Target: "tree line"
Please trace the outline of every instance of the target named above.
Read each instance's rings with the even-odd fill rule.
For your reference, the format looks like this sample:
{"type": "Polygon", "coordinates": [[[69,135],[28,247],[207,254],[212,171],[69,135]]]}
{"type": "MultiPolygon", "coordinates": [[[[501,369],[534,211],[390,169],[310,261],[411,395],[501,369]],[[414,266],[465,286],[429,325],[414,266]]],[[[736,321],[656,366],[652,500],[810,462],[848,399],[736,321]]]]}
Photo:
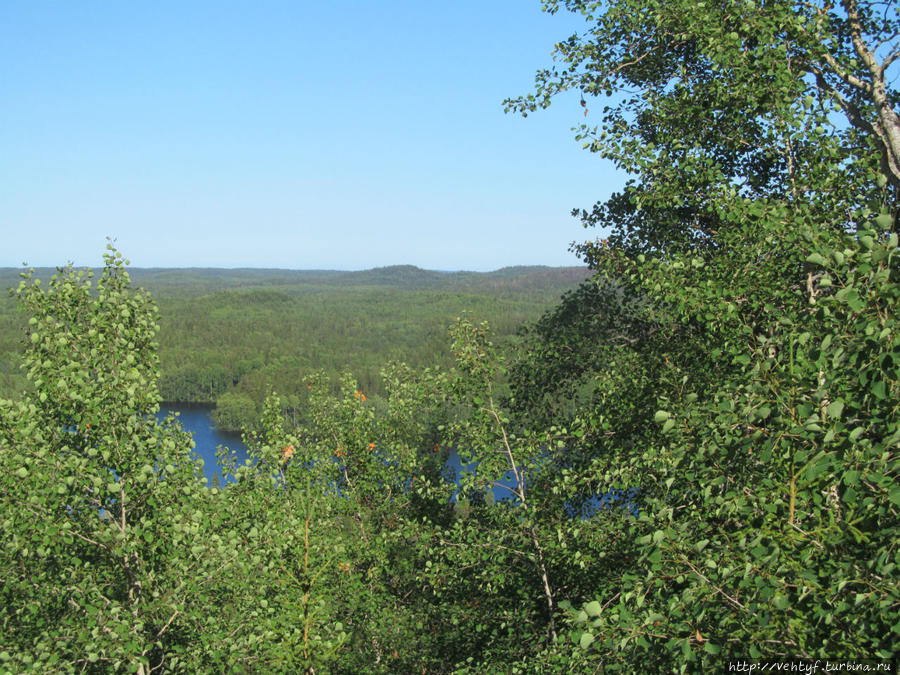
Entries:
{"type": "Polygon", "coordinates": [[[481,318],[461,317],[450,330],[450,366],[385,365],[380,374],[384,394],[373,398],[352,374],[306,376],[302,419],[291,420],[277,395],[268,396],[248,441],[253,462],[240,467],[223,457],[233,484],[209,489],[176,420],[158,421],[157,309],[147,294],[132,288],[121,254],[111,250],[99,280],[66,268],[47,285],[23,281],[18,297],[30,316],[24,361],[31,385],[20,398],[0,402],[2,665],[10,671],[441,673],[692,672],[726,670],[735,659],[894,659],[900,630],[898,449],[900,445],[900,257],[896,222],[900,190],[898,94],[891,84],[900,54],[896,8],[884,2],[733,2],[549,0],[543,8],[582,13],[586,31],[556,44],[556,67],[538,72],[535,91],[506,105],[526,115],[574,89],[592,121],[578,133],[588,148],[616,162],[634,178],[619,195],[576,214],[607,235],[578,248],[595,274],[509,344],[499,343],[481,318]],[[450,447],[459,450],[465,469],[458,486],[442,475],[450,447]],[[593,100],[616,93],[599,113],[593,100]]]}
{"type": "MultiPolygon", "coordinates": [[[[490,321],[499,337],[514,342],[519,326],[538,317],[574,284],[588,276],[587,268],[508,268],[491,273],[446,273],[403,266],[361,272],[297,272],[274,270],[132,270],[134,283],[152,291],[160,309],[160,392],[164,402],[215,403],[215,423],[224,430],[236,431],[257,423],[265,397],[278,390],[286,412],[297,418],[304,408],[307,376],[324,369],[335,384],[342,372],[352,370],[370,396],[384,395],[379,370],[388,360],[401,360],[415,367],[449,365],[446,331],[454,317],[466,312],[490,321]]],[[[28,386],[19,364],[24,328],[13,297],[0,305],[0,391],[9,396],[28,386]]],[[[19,273],[10,272],[0,277],[10,286],[19,273]]],[[[53,272],[40,271],[45,279],[53,272]]]]}

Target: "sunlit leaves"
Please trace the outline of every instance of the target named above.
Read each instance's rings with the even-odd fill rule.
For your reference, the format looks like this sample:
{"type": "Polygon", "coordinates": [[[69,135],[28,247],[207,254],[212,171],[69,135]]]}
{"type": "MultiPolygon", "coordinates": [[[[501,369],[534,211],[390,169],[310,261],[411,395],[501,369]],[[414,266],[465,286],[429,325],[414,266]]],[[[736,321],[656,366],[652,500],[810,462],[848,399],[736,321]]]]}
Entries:
{"type": "MultiPolygon", "coordinates": [[[[835,80],[838,70],[867,80],[881,75],[865,71],[855,57],[881,39],[896,43],[896,19],[869,3],[829,5],[782,3],[623,2],[553,3],[588,16],[586,31],[556,46],[557,69],[538,72],[535,95],[507,103],[521,112],[544,106],[566,88],[588,95],[614,95],[597,128],[581,128],[578,140],[636,177],[621,193],[576,216],[610,231],[575,249],[598,271],[597,282],[631,292],[631,303],[571,301],[534,337],[513,372],[514,395],[539,416],[544,402],[568,396],[568,416],[588,421],[588,432],[570,444],[568,460],[597,486],[624,485],[637,488],[638,514],[630,523],[592,521],[596,533],[614,540],[607,577],[586,600],[605,607],[586,632],[575,615],[572,635],[587,659],[609,671],[695,669],[720,663],[740,643],[754,645],[752,656],[886,653],[898,609],[896,577],[890,575],[898,513],[887,485],[898,476],[898,263],[892,211],[896,208],[896,180],[881,173],[893,151],[879,134],[874,90],[835,80]],[[880,613],[851,591],[855,583],[879,589],[880,613]],[[594,395],[575,398],[560,372],[583,378],[594,395]],[[847,22],[847,11],[865,15],[865,36],[847,22]],[[842,96],[842,113],[856,117],[837,123],[833,105],[842,96]]],[[[891,107],[899,101],[888,85],[891,107]]]]}

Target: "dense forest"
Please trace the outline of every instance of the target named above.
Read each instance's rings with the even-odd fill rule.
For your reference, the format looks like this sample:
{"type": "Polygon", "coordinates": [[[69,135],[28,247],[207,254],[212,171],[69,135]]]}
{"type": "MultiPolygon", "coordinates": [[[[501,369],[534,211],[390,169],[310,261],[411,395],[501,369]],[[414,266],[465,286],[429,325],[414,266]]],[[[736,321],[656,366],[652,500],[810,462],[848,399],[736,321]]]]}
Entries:
{"type": "MultiPolygon", "coordinates": [[[[216,403],[215,418],[220,428],[233,431],[252,426],[258,421],[266,395],[277,390],[287,414],[296,419],[303,414],[307,377],[324,370],[335,384],[343,371],[352,371],[370,397],[385,395],[379,372],[388,361],[400,360],[414,367],[449,366],[452,360],[447,349],[447,329],[455,317],[466,314],[486,319],[504,342],[513,342],[520,326],[534,320],[553,305],[566,290],[591,275],[587,268],[512,267],[488,273],[427,271],[408,265],[357,272],[264,270],[167,270],[133,269],[129,273],[136,286],[149,290],[160,309],[160,393],[164,401],[216,403]]],[[[28,381],[19,366],[26,325],[12,295],[0,297],[0,396],[24,392],[28,381]]],[[[0,269],[0,286],[12,289],[19,285],[21,270],[0,269]]],[[[35,277],[47,280],[56,270],[35,270],[35,277]]]]}
{"type": "MultiPolygon", "coordinates": [[[[527,115],[576,93],[599,123],[578,130],[579,141],[632,176],[624,190],[575,214],[587,225],[605,227],[604,236],[577,247],[593,274],[510,340],[496,340],[476,305],[450,328],[446,361],[405,363],[407,346],[388,353],[377,386],[331,363],[302,377],[302,414],[293,415],[276,390],[297,388],[270,363],[304,367],[311,353],[278,354],[305,310],[291,284],[220,288],[218,280],[188,299],[157,290],[160,307],[128,272],[121,252],[110,249],[98,274],[64,268],[48,282],[26,277],[15,294],[24,315],[26,388],[0,402],[0,669],[6,672],[562,673],[583,672],[726,672],[750,661],[836,670],[851,659],[887,673],[900,641],[900,246],[900,96],[893,85],[900,65],[900,14],[890,2],[618,0],[544,0],[545,11],[574,11],[585,18],[584,31],[555,45],[553,67],[538,71],[534,92],[505,102],[509,111],[527,115]],[[253,462],[227,468],[235,480],[223,489],[207,487],[178,421],[154,417],[165,383],[165,330],[188,341],[200,327],[211,332],[187,349],[230,345],[224,334],[281,312],[286,327],[234,341],[263,356],[261,386],[273,385],[247,438],[253,462]],[[442,474],[449,448],[457,449],[466,468],[457,486],[442,474]],[[498,499],[492,488],[502,476],[509,496],[498,499]],[[190,303],[206,308],[194,328],[190,303]]],[[[403,332],[374,317],[356,328],[325,324],[352,344],[377,324],[385,345],[404,344],[403,332]]],[[[221,394],[239,395],[244,377],[231,373],[221,394]]],[[[349,308],[367,306],[367,290],[346,295],[349,308]]]]}

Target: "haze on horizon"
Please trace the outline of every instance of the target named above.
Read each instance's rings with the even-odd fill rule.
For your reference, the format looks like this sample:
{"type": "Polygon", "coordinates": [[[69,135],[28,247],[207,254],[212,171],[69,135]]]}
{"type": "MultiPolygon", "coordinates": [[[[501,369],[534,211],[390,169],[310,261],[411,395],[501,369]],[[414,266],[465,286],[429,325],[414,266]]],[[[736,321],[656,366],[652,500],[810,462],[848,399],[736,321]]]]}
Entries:
{"type": "Polygon", "coordinates": [[[586,120],[576,97],[562,98],[550,109],[525,118],[503,114],[502,99],[530,92],[536,69],[549,64],[552,45],[581,27],[576,16],[542,14],[539,1],[503,0],[488,4],[469,1],[438,5],[399,0],[376,3],[219,3],[91,4],[14,0],[0,5],[0,22],[5,28],[0,54],[5,81],[0,93],[4,122],[0,127],[0,227],[3,233],[0,266],[99,266],[108,236],[136,267],[191,267],[360,270],[405,263],[425,269],[487,271],[515,265],[579,265],[568,244],[601,234],[584,231],[570,209],[588,207],[622,185],[625,178],[574,141],[571,128],[586,120]]]}
{"type": "MultiPolygon", "coordinates": [[[[517,268],[534,268],[559,269],[587,267],[584,263],[576,259],[560,265],[546,265],[538,263],[531,265],[505,265],[491,269],[468,269],[464,268],[450,269],[423,268],[417,265],[398,263],[400,264],[354,268],[311,268],[226,266],[136,266],[131,259],[126,257],[130,272],[141,272],[145,273],[189,271],[217,273],[233,273],[250,272],[262,274],[269,273],[320,273],[347,274],[386,271],[407,268],[423,273],[451,274],[490,274],[517,268]]],[[[33,269],[40,276],[41,272],[58,269],[73,261],[68,261],[55,265],[43,265],[21,264],[17,266],[0,266],[0,272],[18,272],[33,269]]],[[[82,265],[71,263],[78,269],[89,268],[96,272],[102,270],[102,265],[82,265]]]]}

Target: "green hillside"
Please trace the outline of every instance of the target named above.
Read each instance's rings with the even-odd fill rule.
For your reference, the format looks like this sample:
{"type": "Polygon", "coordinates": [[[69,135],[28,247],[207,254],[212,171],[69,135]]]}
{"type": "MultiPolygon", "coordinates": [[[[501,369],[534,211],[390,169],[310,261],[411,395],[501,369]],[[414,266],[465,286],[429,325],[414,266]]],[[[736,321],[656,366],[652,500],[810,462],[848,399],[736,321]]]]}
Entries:
{"type": "MultiPolygon", "coordinates": [[[[492,272],[440,272],[404,265],[360,271],[224,269],[132,269],[129,273],[135,285],[149,290],[160,307],[161,393],[166,400],[184,402],[216,402],[223,396],[219,422],[231,428],[254,421],[265,395],[275,388],[291,408],[300,404],[306,378],[323,369],[334,381],[341,372],[351,370],[365,389],[375,395],[383,393],[379,371],[387,361],[402,360],[413,366],[448,365],[447,328],[457,316],[471,314],[492,323],[501,341],[510,341],[518,326],[536,319],[566,292],[589,275],[586,267],[510,267],[492,272]]],[[[11,394],[25,387],[25,380],[18,367],[24,324],[12,298],[6,293],[0,300],[0,393],[11,394]]],[[[0,284],[7,289],[18,284],[20,270],[0,268],[0,284]]],[[[51,269],[35,269],[36,276],[46,280],[56,271],[51,269]]]]}

